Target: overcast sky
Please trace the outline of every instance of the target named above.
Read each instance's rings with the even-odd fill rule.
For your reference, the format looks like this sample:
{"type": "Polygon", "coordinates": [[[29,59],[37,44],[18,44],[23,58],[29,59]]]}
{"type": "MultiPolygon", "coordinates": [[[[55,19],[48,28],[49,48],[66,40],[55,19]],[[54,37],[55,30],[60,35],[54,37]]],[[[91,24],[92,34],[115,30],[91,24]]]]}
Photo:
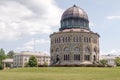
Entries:
{"type": "Polygon", "coordinates": [[[74,5],[75,4],[85,10],[89,17],[90,25],[91,30],[100,34],[100,54],[115,54],[120,55],[120,4],[120,0],[0,0],[0,48],[2,48],[7,52],[11,50],[14,50],[15,52],[26,51],[31,51],[44,52],[49,53],[50,43],[49,35],[54,32],[56,32],[59,30],[60,26],[60,22],[61,16],[65,9],[66,9],[74,5]]]}

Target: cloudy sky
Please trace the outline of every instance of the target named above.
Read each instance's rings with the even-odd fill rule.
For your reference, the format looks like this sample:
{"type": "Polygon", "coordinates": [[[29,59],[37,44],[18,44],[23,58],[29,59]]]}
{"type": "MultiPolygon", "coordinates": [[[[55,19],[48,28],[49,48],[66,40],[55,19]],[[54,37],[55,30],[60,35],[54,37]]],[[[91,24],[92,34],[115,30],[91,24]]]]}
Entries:
{"type": "Polygon", "coordinates": [[[116,54],[120,55],[120,35],[119,37],[120,31],[120,4],[119,6],[120,0],[0,0],[0,48],[2,48],[7,52],[11,50],[14,50],[15,52],[26,51],[33,51],[44,52],[49,53],[50,42],[49,35],[54,32],[58,31],[58,30],[60,26],[60,20],[61,16],[65,9],[66,9],[74,5],[75,4],[85,10],[89,17],[90,25],[91,30],[100,34],[100,50],[101,50],[100,54],[116,54]]]}

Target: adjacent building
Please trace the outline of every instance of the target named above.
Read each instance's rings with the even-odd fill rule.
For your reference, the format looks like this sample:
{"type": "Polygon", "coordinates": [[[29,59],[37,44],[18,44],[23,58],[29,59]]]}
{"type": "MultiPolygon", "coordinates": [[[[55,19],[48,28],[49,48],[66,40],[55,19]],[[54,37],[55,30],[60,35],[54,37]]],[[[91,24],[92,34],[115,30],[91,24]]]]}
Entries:
{"type": "Polygon", "coordinates": [[[48,54],[37,52],[20,52],[22,53],[18,53],[14,55],[13,60],[13,67],[23,67],[27,66],[27,64],[29,60],[29,59],[32,55],[36,57],[38,62],[38,65],[44,65],[46,62],[49,66],[50,62],[50,56],[48,54]]]}
{"type": "Polygon", "coordinates": [[[76,65],[87,64],[91,64],[99,62],[99,34],[94,32],[90,30],[89,23],[89,21],[87,13],[81,8],[75,5],[65,10],[61,18],[60,24],[61,22],[61,27],[60,27],[58,32],[54,32],[54,33],[50,35],[51,42],[50,49],[51,61],[51,65],[76,65]]]}
{"type": "Polygon", "coordinates": [[[6,59],[2,60],[2,61],[4,69],[8,68],[12,68],[13,66],[13,59],[6,59]]]}
{"type": "Polygon", "coordinates": [[[109,54],[107,55],[102,55],[100,56],[100,60],[107,60],[107,64],[113,66],[117,65],[115,63],[115,61],[116,57],[120,57],[120,56],[116,55],[109,54]]]}

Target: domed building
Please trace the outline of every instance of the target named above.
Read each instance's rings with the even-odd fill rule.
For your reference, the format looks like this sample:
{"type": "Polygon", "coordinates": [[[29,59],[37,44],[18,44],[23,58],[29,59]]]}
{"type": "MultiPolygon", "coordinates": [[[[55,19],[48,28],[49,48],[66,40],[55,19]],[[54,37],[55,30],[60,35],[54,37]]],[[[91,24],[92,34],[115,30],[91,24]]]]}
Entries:
{"type": "Polygon", "coordinates": [[[59,32],[54,32],[54,33],[50,35],[51,41],[50,51],[51,57],[51,65],[75,65],[88,64],[92,64],[98,62],[99,62],[99,34],[95,33],[94,32],[90,30],[89,25],[89,21],[88,17],[86,13],[83,9],[78,7],[79,6],[74,5],[66,10],[63,14],[61,18],[61,27],[59,28],[59,32]]]}

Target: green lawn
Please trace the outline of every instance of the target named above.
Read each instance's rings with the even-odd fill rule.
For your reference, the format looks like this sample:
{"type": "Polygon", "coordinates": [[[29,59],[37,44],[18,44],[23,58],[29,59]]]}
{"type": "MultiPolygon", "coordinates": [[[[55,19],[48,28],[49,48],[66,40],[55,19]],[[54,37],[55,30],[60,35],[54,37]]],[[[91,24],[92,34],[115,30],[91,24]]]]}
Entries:
{"type": "Polygon", "coordinates": [[[120,80],[120,68],[97,68],[81,67],[51,67],[47,68],[17,68],[8,70],[4,70],[0,71],[0,80],[120,80]]]}

